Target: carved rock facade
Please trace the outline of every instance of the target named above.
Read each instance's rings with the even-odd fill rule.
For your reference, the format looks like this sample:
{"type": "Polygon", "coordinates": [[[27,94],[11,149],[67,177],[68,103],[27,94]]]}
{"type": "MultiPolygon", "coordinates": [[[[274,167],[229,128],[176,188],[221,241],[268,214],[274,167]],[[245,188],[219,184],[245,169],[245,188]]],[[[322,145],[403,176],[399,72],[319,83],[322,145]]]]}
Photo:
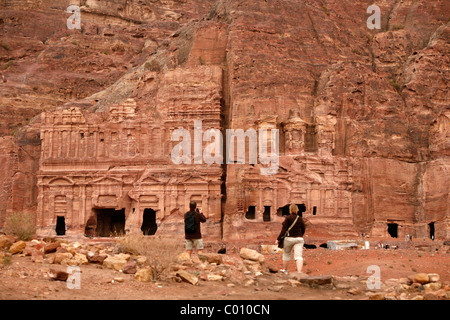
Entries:
{"type": "MultiPolygon", "coordinates": [[[[169,98],[160,98],[160,112],[166,116],[162,119],[154,119],[144,112],[137,114],[135,101],[129,98],[124,104],[111,106],[106,112],[84,112],[78,107],[42,113],[40,131],[42,141],[40,166],[38,176],[38,198],[37,223],[40,234],[52,233],[59,228],[58,224],[63,224],[68,234],[78,234],[83,231],[89,218],[97,219],[97,235],[108,236],[117,233],[142,231],[146,234],[155,234],[158,225],[174,214],[182,221],[182,215],[188,210],[190,201],[194,200],[207,215],[212,224],[221,221],[221,184],[222,168],[218,165],[209,166],[174,164],[170,156],[176,141],[171,142],[171,134],[176,128],[190,129],[185,126],[193,118],[201,118],[204,130],[211,128],[220,129],[220,107],[221,69],[216,67],[204,67],[192,70],[168,72],[165,76],[164,94],[169,98]],[[205,83],[203,95],[195,88],[198,78],[205,83]],[[201,109],[193,102],[196,98],[201,102],[201,109]],[[184,99],[190,99],[191,104],[186,104],[184,99]],[[181,75],[184,82],[179,82],[181,75]]],[[[175,232],[183,233],[183,228],[175,232]]]]}
{"type": "MultiPolygon", "coordinates": [[[[107,236],[115,232],[142,231],[147,234],[183,236],[182,216],[190,200],[195,200],[209,218],[203,229],[205,238],[214,241],[274,241],[289,203],[297,203],[309,220],[308,235],[320,237],[354,237],[364,233],[376,237],[403,236],[450,238],[449,175],[449,37],[448,10],[444,1],[380,2],[382,30],[368,30],[365,0],[343,1],[324,0],[322,5],[309,1],[156,1],[150,5],[137,1],[120,2],[108,0],[83,8],[85,29],[66,35],[66,29],[57,34],[45,44],[30,29],[43,36],[54,32],[15,23],[18,10],[29,2],[11,1],[0,6],[13,7],[0,22],[10,43],[8,49],[0,47],[0,62],[14,61],[5,72],[7,82],[1,83],[1,110],[13,110],[9,115],[21,127],[28,117],[46,111],[10,136],[13,121],[2,117],[3,130],[0,139],[0,228],[9,214],[22,210],[35,215],[40,234],[82,234],[90,217],[94,217],[96,234],[107,236]],[[245,144],[245,163],[198,163],[191,153],[191,164],[174,164],[170,156],[177,142],[170,139],[176,129],[188,130],[195,141],[194,123],[200,119],[203,131],[217,128],[226,138],[226,130],[278,130],[279,149],[278,170],[273,175],[262,175],[263,162],[249,162],[250,145],[245,144]],[[15,38],[18,31],[35,38],[25,61],[20,46],[26,37],[15,38]],[[18,119],[11,102],[37,107],[18,119]],[[68,90],[62,101],[55,93],[61,88],[68,90]],[[41,79],[51,79],[51,90],[45,87],[41,79]],[[113,39],[97,47],[99,39],[113,39]],[[91,85],[92,78],[107,80],[91,85]],[[53,109],[70,98],[78,99],[53,109]],[[123,61],[131,61],[124,72],[123,61]],[[84,51],[85,58],[75,58],[84,51]]],[[[210,143],[199,137],[203,151],[210,143]]],[[[45,6],[35,17],[48,15],[45,6]]],[[[65,7],[60,3],[62,18],[65,7]]]]}

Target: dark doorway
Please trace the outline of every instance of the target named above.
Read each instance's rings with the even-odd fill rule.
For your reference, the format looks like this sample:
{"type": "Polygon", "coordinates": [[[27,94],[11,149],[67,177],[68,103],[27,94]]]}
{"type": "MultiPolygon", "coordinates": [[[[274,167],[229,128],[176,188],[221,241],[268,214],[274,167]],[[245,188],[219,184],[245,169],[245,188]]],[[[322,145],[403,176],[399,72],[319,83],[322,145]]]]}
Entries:
{"type": "Polygon", "coordinates": [[[143,221],[141,227],[141,231],[142,231],[144,235],[153,235],[156,233],[157,229],[156,218],[156,214],[155,210],[148,208],[144,209],[143,216],[143,221]]]}
{"type": "Polygon", "coordinates": [[[125,234],[125,209],[118,210],[112,209],[95,209],[97,217],[97,225],[96,234],[101,237],[107,237],[125,234]]]}
{"type": "Polygon", "coordinates": [[[264,206],[263,218],[263,222],[264,221],[266,222],[271,220],[270,213],[271,206],[264,206]]]}
{"type": "Polygon", "coordinates": [[[56,226],[55,230],[57,235],[65,235],[65,217],[63,216],[57,216],[56,226]]]}
{"type": "Polygon", "coordinates": [[[299,210],[298,214],[301,218],[302,216],[304,211],[305,213],[306,209],[306,205],[304,204],[297,204],[297,206],[299,210]]]}
{"type": "Polygon", "coordinates": [[[313,208],[313,212],[312,213],[314,217],[317,213],[317,208],[315,205],[313,208]]]}
{"type": "MultiPolygon", "coordinates": [[[[285,216],[290,214],[290,206],[289,204],[282,207],[278,208],[277,213],[278,215],[285,216]]],[[[298,213],[300,217],[302,217],[302,213],[306,211],[306,206],[303,204],[296,204],[299,210],[298,213]]]]}
{"type": "Polygon", "coordinates": [[[248,210],[245,215],[246,219],[255,219],[255,217],[256,207],[254,206],[250,206],[249,205],[248,210]]]}
{"type": "Polygon", "coordinates": [[[280,216],[285,216],[290,214],[289,211],[289,205],[285,205],[285,206],[278,208],[277,213],[280,216]]]}
{"type": "Polygon", "coordinates": [[[394,223],[388,223],[388,232],[391,237],[396,238],[398,237],[398,224],[394,223]]]}
{"type": "Polygon", "coordinates": [[[434,240],[435,236],[435,227],[434,222],[432,222],[428,224],[429,230],[429,235],[430,239],[434,240]]]}

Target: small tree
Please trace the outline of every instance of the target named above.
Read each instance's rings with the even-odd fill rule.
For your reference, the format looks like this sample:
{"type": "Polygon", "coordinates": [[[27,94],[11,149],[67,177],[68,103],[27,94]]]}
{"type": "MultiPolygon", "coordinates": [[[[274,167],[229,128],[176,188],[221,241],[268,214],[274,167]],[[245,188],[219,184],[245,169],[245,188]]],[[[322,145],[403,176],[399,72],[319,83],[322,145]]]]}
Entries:
{"type": "Polygon", "coordinates": [[[16,236],[20,240],[28,241],[36,232],[36,226],[34,220],[30,214],[15,212],[8,216],[5,222],[5,230],[6,234],[10,234],[16,236]]]}

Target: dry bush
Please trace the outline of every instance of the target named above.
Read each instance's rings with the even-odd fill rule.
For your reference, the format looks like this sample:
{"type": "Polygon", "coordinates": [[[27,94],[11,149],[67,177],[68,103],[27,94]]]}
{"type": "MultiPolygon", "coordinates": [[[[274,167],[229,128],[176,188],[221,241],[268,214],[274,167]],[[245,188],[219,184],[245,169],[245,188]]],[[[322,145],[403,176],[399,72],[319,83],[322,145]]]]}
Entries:
{"type": "Polygon", "coordinates": [[[130,254],[145,256],[147,260],[146,264],[152,269],[153,280],[157,280],[160,279],[163,273],[175,259],[177,255],[183,251],[183,244],[172,238],[167,238],[151,236],[145,236],[141,233],[131,233],[119,238],[118,241],[130,254]]]}
{"type": "Polygon", "coordinates": [[[8,216],[5,222],[5,233],[16,236],[20,240],[27,241],[34,235],[36,231],[36,226],[34,220],[30,214],[22,213],[15,212],[8,216]]]}

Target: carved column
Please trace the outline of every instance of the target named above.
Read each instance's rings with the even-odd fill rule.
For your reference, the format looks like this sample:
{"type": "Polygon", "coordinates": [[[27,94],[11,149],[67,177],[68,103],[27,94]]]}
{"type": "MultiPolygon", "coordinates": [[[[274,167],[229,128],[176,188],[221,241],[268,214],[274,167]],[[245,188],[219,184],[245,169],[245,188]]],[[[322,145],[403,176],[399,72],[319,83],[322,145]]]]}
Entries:
{"type": "Polygon", "coordinates": [[[40,134],[41,142],[41,159],[46,159],[46,132],[45,130],[41,130],[40,134]]]}
{"type": "Polygon", "coordinates": [[[157,213],[156,219],[163,219],[165,214],[165,197],[164,193],[157,195],[158,201],[158,206],[159,210],[157,213]]]}
{"type": "MultiPolygon", "coordinates": [[[[86,184],[84,183],[80,184],[79,185],[79,192],[80,206],[79,211],[80,219],[79,217],[80,222],[83,226],[83,229],[88,219],[88,217],[86,217],[86,184]]],[[[84,228],[83,231],[84,233],[84,228]]]]}
{"type": "Polygon", "coordinates": [[[51,129],[49,132],[49,159],[54,158],[54,131],[51,129]]]}
{"type": "Polygon", "coordinates": [[[170,205],[168,214],[170,211],[178,207],[178,194],[176,190],[177,189],[170,191],[170,205]]]}
{"type": "Polygon", "coordinates": [[[62,133],[59,129],[57,132],[56,130],[57,138],[57,158],[61,158],[62,156],[62,146],[63,142],[62,139],[62,133]]]}
{"type": "Polygon", "coordinates": [[[75,216],[74,217],[73,206],[73,195],[66,195],[66,216],[65,214],[66,229],[69,228],[69,229],[78,226],[78,222],[75,216]]]}
{"type": "Polygon", "coordinates": [[[47,214],[44,214],[43,221],[43,225],[47,226],[51,226],[52,224],[53,219],[55,216],[55,209],[54,207],[55,195],[51,194],[48,198],[49,202],[48,206],[48,210],[47,214]]]}
{"type": "Polygon", "coordinates": [[[97,129],[95,132],[94,130],[93,140],[94,138],[93,145],[93,159],[96,159],[98,155],[99,139],[99,135],[97,129]]]}
{"type": "Polygon", "coordinates": [[[43,210],[44,190],[44,186],[42,183],[42,181],[40,177],[38,180],[38,187],[39,191],[37,199],[38,204],[37,208],[37,212],[36,223],[37,227],[41,227],[44,225],[43,220],[43,210]]]}

